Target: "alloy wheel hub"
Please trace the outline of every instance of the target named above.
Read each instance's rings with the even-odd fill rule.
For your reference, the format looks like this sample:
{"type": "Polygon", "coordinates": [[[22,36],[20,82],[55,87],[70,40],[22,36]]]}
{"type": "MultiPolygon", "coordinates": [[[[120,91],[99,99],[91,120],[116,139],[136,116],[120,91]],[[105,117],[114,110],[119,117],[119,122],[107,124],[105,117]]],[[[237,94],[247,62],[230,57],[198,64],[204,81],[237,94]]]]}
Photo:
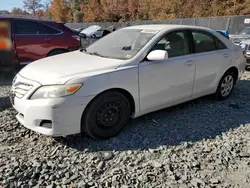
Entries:
{"type": "Polygon", "coordinates": [[[232,90],[234,83],[234,79],[232,75],[229,75],[225,77],[221,85],[221,93],[223,97],[225,97],[229,95],[232,90]]]}

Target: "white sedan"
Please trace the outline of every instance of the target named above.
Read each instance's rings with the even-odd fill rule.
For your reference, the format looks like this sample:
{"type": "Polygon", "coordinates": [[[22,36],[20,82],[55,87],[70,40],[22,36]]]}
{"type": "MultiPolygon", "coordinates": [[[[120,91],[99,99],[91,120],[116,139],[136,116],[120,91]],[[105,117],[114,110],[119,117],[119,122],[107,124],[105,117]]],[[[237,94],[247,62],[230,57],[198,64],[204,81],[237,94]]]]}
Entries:
{"type": "Polygon", "coordinates": [[[13,106],[18,112],[17,118],[20,123],[32,130],[50,136],[64,136],[86,132],[89,136],[99,139],[107,139],[118,134],[126,124],[129,118],[133,118],[206,95],[213,94],[220,100],[228,99],[237,81],[245,69],[245,60],[241,48],[235,45],[230,41],[215,31],[207,28],[179,25],[144,25],[124,28],[110,34],[99,40],[87,48],[39,60],[28,65],[20,71],[14,79],[10,97],[13,106]]]}

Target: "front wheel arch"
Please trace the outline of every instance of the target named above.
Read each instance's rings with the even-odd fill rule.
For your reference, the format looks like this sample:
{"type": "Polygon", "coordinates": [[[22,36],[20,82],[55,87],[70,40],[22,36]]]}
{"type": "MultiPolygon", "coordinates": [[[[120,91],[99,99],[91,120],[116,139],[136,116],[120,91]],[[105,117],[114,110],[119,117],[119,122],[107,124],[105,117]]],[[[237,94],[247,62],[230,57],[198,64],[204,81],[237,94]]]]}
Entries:
{"type": "Polygon", "coordinates": [[[233,72],[235,75],[235,83],[238,79],[239,74],[239,70],[234,66],[232,67],[230,67],[224,74],[224,75],[228,72],[233,72]]]}
{"type": "Polygon", "coordinates": [[[82,133],[86,133],[93,138],[102,139],[107,139],[119,133],[123,128],[131,116],[131,112],[133,108],[132,106],[131,108],[131,103],[127,97],[118,89],[111,89],[104,91],[99,94],[92,99],[83,111],[81,119],[81,131],[82,133]],[[120,100],[120,104],[124,104],[121,106],[125,107],[122,109],[128,109],[120,112],[124,113],[123,114],[120,118],[119,123],[115,125],[114,129],[105,129],[98,127],[97,123],[94,122],[97,120],[93,120],[93,116],[99,107],[97,106],[102,103],[102,101],[115,99],[115,98],[120,100]]]}
{"type": "MultiPolygon", "coordinates": [[[[51,56],[52,54],[56,54],[56,52],[65,53],[70,51],[69,50],[64,48],[55,48],[57,49],[52,49],[52,50],[48,52],[47,57],[51,56]]],[[[59,54],[60,53],[58,53],[58,54],[59,54]]]]}
{"type": "Polygon", "coordinates": [[[135,101],[134,98],[130,92],[124,89],[120,88],[110,88],[112,89],[108,89],[101,92],[92,99],[91,100],[87,105],[82,114],[83,114],[87,111],[86,110],[95,99],[99,96],[108,92],[118,92],[122,94],[126,97],[130,104],[131,110],[130,114],[131,113],[132,116],[134,114],[136,109],[135,105],[135,101]]]}
{"type": "Polygon", "coordinates": [[[222,80],[227,74],[231,73],[234,78],[234,86],[238,79],[239,72],[237,68],[233,66],[233,67],[228,68],[225,72],[221,77],[218,83],[215,91],[213,95],[214,95],[215,99],[219,100],[223,100],[227,98],[229,97],[227,97],[223,99],[221,97],[220,95],[219,97],[219,88],[222,80]]]}

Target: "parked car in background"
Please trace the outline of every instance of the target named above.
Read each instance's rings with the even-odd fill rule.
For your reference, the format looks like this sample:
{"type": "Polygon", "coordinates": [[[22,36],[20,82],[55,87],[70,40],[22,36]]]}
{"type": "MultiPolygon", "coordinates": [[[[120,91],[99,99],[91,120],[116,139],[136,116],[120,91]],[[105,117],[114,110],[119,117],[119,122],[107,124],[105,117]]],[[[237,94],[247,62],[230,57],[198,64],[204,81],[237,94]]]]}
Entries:
{"type": "Polygon", "coordinates": [[[85,27],[81,27],[74,30],[79,33],[83,30],[85,29],[85,27]]]}
{"type": "Polygon", "coordinates": [[[4,17],[0,17],[0,21],[1,20],[9,21],[11,25],[11,37],[13,44],[14,49],[15,63],[16,67],[19,67],[21,65],[26,65],[32,62],[42,58],[76,50],[80,48],[80,37],[62,23],[58,23],[51,21],[40,20],[21,18],[4,17]]]}
{"type": "Polygon", "coordinates": [[[115,29],[105,28],[100,27],[102,26],[96,25],[92,25],[87,28],[82,30],[79,34],[81,38],[81,43],[83,48],[86,47],[91,44],[103,37],[111,33],[115,29]]]}
{"type": "Polygon", "coordinates": [[[42,59],[30,64],[20,71],[14,79],[10,97],[12,104],[18,113],[17,118],[20,123],[32,130],[49,136],[64,136],[84,132],[92,137],[100,139],[107,139],[118,134],[126,124],[129,118],[135,118],[154,111],[158,110],[206,95],[213,94],[219,100],[225,100],[230,96],[238,79],[245,70],[245,60],[241,48],[213,30],[201,27],[180,25],[139,25],[120,29],[98,40],[87,48],[56,56],[42,59]]]}
{"type": "Polygon", "coordinates": [[[88,37],[92,37],[95,33],[96,32],[103,27],[99,26],[100,25],[93,25],[91,26],[90,26],[82,30],[80,33],[83,34],[88,37]]]}
{"type": "Polygon", "coordinates": [[[245,27],[245,28],[236,34],[237,35],[233,35],[230,37],[230,41],[231,39],[233,43],[237,45],[241,45],[240,44],[243,40],[250,39],[250,27],[245,27]]]}
{"type": "Polygon", "coordinates": [[[243,51],[244,55],[246,59],[246,69],[247,71],[250,66],[250,40],[245,40],[241,42],[240,45],[243,51]]]}
{"type": "Polygon", "coordinates": [[[228,39],[231,38],[229,36],[229,32],[226,30],[216,30],[219,34],[220,32],[220,34],[228,39]]]}

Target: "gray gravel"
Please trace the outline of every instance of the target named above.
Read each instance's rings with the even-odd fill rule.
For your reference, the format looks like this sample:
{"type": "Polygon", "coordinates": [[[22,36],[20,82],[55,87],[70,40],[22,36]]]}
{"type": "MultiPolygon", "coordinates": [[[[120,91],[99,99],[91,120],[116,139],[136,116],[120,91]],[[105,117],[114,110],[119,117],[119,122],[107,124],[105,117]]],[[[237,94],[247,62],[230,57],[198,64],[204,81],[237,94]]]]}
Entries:
{"type": "Polygon", "coordinates": [[[79,135],[56,139],[37,134],[21,126],[15,119],[16,112],[9,106],[8,95],[9,86],[0,87],[0,187],[35,187],[113,187],[117,188],[142,187],[178,187],[182,188],[215,187],[230,187],[249,188],[250,181],[250,73],[246,72],[238,84],[232,96],[228,100],[220,102],[215,101],[209,97],[202,98],[194,101],[147,115],[130,122],[120,135],[109,140],[103,141],[97,141],[87,137],[79,135]]]}

